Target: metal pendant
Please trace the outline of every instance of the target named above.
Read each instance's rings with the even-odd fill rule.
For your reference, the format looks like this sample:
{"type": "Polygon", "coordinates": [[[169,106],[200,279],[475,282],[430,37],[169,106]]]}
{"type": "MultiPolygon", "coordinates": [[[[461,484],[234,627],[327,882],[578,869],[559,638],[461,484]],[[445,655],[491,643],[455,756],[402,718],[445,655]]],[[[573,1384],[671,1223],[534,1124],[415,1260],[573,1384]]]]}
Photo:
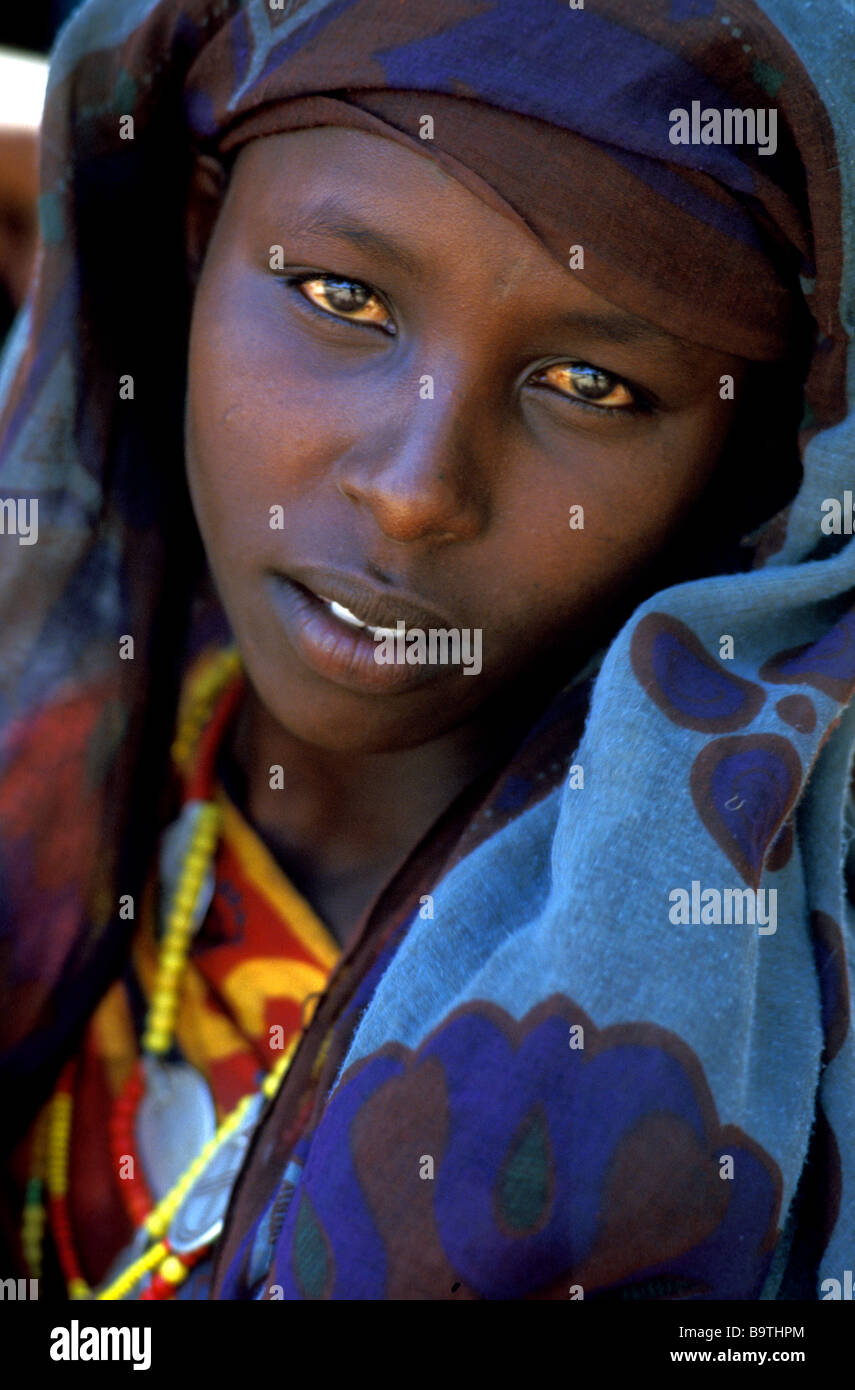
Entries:
{"type": "Polygon", "coordinates": [[[134,1128],[137,1151],[147,1184],[156,1203],[172,1189],[216,1132],[217,1124],[214,1102],[204,1078],[191,1066],[178,1062],[174,1063],[148,1056],[143,1058],[145,1074],[145,1091],[137,1111],[134,1128]]]}
{"type": "Polygon", "coordinates": [[[189,1253],[215,1240],[222,1230],[231,1191],[241,1167],[264,1102],[264,1096],[259,1092],[253,1097],[239,1128],[223,1142],[185,1196],[170,1225],[168,1236],[171,1248],[179,1255],[189,1253]]]}

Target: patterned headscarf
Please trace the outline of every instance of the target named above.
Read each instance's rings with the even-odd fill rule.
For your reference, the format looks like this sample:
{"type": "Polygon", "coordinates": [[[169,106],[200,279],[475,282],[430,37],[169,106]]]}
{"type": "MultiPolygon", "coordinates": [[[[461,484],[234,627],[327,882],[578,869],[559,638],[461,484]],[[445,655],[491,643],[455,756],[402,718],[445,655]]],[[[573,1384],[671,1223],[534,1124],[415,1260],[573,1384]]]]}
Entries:
{"type": "MultiPolygon", "coordinates": [[[[287,24],[271,22],[269,42],[250,64],[251,14],[243,12],[204,49],[188,80],[189,115],[198,140],[226,153],[259,136],[320,125],[340,125],[372,131],[428,154],[485,201],[523,222],[565,267],[574,246],[585,251],[579,277],[598,292],[679,335],[747,357],[775,357],[788,345],[800,269],[813,275],[808,213],[797,148],[787,127],[771,157],[755,149],[708,145],[693,149],[671,144],[663,97],[675,108],[717,104],[758,101],[758,86],[737,48],[708,72],[625,25],[626,5],[603,3],[584,18],[550,0],[479,7],[441,7],[428,18],[393,1],[324,7],[313,19],[311,5],[293,6],[287,24]],[[498,60],[516,49],[525,61],[498,60]]],[[[820,115],[810,137],[819,144],[825,125],[820,115]]]]}
{"type": "MultiPolygon", "coordinates": [[[[0,544],[0,1043],[16,1131],[29,1119],[127,949],[118,896],[138,894],[152,858],[177,688],[189,655],[223,619],[208,592],[184,482],[182,424],[189,311],[182,223],[190,159],[201,149],[227,158],[248,139],[317,124],[345,124],[400,140],[439,162],[484,200],[527,227],[562,264],[581,245],[580,278],[598,292],[675,334],[761,361],[780,357],[809,312],[816,338],[806,385],[802,486],[787,516],[770,521],[754,571],[672,587],[641,606],[611,644],[598,677],[577,762],[585,768],[584,793],[568,785],[472,851],[437,888],[435,919],[415,922],[370,999],[339,1074],[337,1096],[349,1096],[347,1073],[389,1043],[415,1051],[429,1038],[452,1086],[455,1061],[443,1053],[443,1019],[488,1001],[492,1019],[513,1019],[520,1051],[550,997],[573,998],[607,1062],[612,1030],[630,1022],[677,1038],[672,1063],[651,1074],[650,1090],[700,1086],[695,1128],[707,1146],[748,1135],[731,1207],[764,1209],[755,1279],[765,1278],[777,1228],[788,1220],[813,1134],[826,1174],[825,1272],[839,1271],[855,1235],[855,1059],[847,971],[852,949],[844,873],[844,814],[855,732],[855,541],[821,532],[822,502],[851,486],[855,442],[844,389],[853,288],[840,201],[850,208],[852,47],[843,0],[827,0],[820,25],[807,26],[794,0],[600,0],[578,10],[558,0],[436,0],[430,6],[368,0],[88,0],[61,34],[52,62],[44,124],[38,272],[0,371],[0,496],[39,499],[38,545],[0,544]],[[778,889],[777,934],[669,921],[669,891],[692,883],[778,889]],[[672,111],[775,108],[777,147],[671,143],[672,111]],[[733,660],[718,661],[721,632],[733,636],[733,660]],[[134,660],[121,659],[125,635],[134,636],[134,660]]],[[[558,1089],[542,1057],[537,1075],[553,1096],[558,1089]]]]}

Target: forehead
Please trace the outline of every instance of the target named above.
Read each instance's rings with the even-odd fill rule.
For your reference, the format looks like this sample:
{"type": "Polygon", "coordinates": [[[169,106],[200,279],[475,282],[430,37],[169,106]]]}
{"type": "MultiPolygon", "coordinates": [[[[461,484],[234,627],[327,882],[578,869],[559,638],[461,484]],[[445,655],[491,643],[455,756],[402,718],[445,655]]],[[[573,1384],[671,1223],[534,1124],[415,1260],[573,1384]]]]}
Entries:
{"type": "Polygon", "coordinates": [[[583,317],[601,340],[642,346],[649,352],[706,357],[710,351],[687,343],[604,299],[563,266],[511,208],[506,216],[441,167],[428,153],[365,131],[329,125],[253,139],[238,153],[223,214],[235,233],[247,225],[273,245],[289,237],[326,249],[344,245],[358,249],[372,264],[391,268],[429,291],[445,288],[464,299],[519,309],[556,320],[563,314],[583,317]]]}
{"type": "Polygon", "coordinates": [[[518,215],[485,185],[486,198],[493,200],[493,206],[445,170],[429,151],[364,131],[329,125],[253,139],[239,154],[232,180],[237,198],[254,202],[262,213],[274,213],[294,224],[320,226],[329,207],[350,208],[363,222],[385,227],[397,226],[434,251],[445,246],[458,258],[479,242],[487,253],[494,247],[508,269],[516,257],[564,279],[563,269],[518,215]]]}

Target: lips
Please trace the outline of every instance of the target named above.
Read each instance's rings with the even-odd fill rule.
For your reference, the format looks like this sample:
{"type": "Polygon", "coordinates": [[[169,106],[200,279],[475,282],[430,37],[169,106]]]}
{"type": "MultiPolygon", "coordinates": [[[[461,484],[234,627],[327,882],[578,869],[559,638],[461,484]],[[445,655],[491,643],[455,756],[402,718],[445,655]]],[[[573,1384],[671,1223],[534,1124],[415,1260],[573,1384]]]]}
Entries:
{"type": "Polygon", "coordinates": [[[454,627],[454,623],[445,615],[420,603],[417,599],[400,592],[391,593],[375,587],[365,580],[342,572],[310,567],[292,573],[286,577],[326,603],[344,609],[349,616],[342,621],[352,620],[357,625],[372,629],[381,629],[395,632],[398,623],[403,621],[407,630],[415,627],[423,630],[454,627]]]}
{"type": "Polygon", "coordinates": [[[329,599],[322,595],[317,596],[329,606],[333,615],[340,620],[352,626],[365,629],[372,637],[383,636],[395,636],[395,630],[391,628],[372,626],[359,620],[350,610],[337,602],[329,599]]]}
{"type": "Polygon", "coordinates": [[[454,626],[445,615],[423,606],[410,596],[381,590],[363,579],[337,571],[307,567],[288,575],[269,571],[267,579],[268,595],[292,651],[304,666],[326,680],[360,694],[392,695],[450,677],[448,666],[378,661],[379,638],[418,628],[424,631],[454,626]]]}

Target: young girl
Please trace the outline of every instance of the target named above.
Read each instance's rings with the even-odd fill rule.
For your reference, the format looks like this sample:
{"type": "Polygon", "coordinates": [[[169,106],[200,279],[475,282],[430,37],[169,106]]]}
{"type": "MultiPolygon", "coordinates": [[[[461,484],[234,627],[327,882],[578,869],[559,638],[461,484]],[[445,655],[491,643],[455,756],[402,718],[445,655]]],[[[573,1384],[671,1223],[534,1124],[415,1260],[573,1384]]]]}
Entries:
{"type": "Polygon", "coordinates": [[[599,0],[595,3],[365,0],[87,0],[54,50],[44,125],[38,271],[2,366],[2,696],[3,1058],[9,1156],[3,1217],[11,1256],[53,1296],[114,1299],[810,1298],[838,1296],[855,1234],[855,1045],[850,1024],[851,915],[845,860],[855,721],[853,434],[844,388],[853,281],[845,242],[852,42],[843,5],[827,3],[819,33],[792,0],[599,0]]]}

